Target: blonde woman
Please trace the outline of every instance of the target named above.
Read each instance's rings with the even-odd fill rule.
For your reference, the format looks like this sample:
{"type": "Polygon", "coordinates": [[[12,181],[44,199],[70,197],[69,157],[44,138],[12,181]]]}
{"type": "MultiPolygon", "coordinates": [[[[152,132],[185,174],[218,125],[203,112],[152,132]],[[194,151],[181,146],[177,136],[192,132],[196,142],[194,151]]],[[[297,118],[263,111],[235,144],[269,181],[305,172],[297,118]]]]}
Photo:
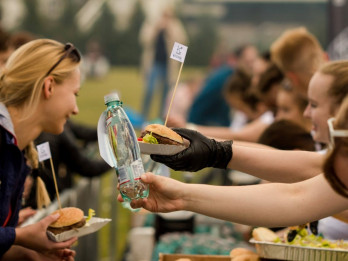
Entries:
{"type": "Polygon", "coordinates": [[[16,228],[25,178],[30,169],[26,164],[27,155],[31,161],[35,165],[35,158],[24,152],[27,147],[32,148],[32,142],[42,131],[57,134],[62,132],[66,121],[70,116],[78,113],[76,98],[80,88],[80,54],[72,44],[65,45],[55,41],[46,39],[38,39],[30,42],[17,49],[10,57],[0,75],[0,151],[1,155],[0,162],[0,260],[74,260],[75,252],[68,248],[77,240],[74,238],[65,242],[57,243],[51,241],[47,238],[46,231],[48,225],[56,220],[60,215],[48,216],[37,223],[23,228],[16,228]]]}

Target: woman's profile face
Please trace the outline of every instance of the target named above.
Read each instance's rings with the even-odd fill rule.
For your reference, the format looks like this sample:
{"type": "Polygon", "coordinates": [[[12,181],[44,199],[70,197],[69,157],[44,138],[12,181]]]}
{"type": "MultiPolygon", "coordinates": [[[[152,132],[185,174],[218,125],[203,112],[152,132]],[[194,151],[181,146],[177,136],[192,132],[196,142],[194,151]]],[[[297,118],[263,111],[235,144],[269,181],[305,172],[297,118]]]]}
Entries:
{"type": "Polygon", "coordinates": [[[79,68],[76,68],[67,79],[64,80],[61,84],[53,83],[52,95],[47,99],[44,106],[44,110],[43,131],[50,133],[57,134],[61,133],[63,131],[65,123],[69,119],[71,115],[76,115],[78,112],[78,107],[76,102],[76,98],[80,89],[80,72],[79,68]]]}
{"type": "Polygon", "coordinates": [[[312,78],[309,84],[308,93],[308,105],[304,113],[304,116],[310,119],[312,123],[312,134],[315,141],[323,143],[328,144],[329,140],[329,131],[327,121],[332,116],[332,107],[335,107],[334,102],[332,98],[328,96],[328,90],[330,89],[334,79],[333,76],[324,74],[317,72],[312,78]]]}

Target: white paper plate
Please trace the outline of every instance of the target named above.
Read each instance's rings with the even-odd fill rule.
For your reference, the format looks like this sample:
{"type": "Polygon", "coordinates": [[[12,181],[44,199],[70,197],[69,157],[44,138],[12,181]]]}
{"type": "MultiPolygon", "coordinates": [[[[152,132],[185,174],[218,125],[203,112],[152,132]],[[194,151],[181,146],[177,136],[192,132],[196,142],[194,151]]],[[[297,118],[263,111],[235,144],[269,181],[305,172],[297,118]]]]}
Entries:
{"type": "Polygon", "coordinates": [[[46,232],[48,236],[52,241],[59,242],[65,241],[73,237],[79,237],[96,232],[97,231],[109,222],[112,220],[110,219],[106,219],[102,218],[92,217],[83,227],[66,231],[62,233],[56,235],[49,231],[46,232]]]}
{"type": "Polygon", "coordinates": [[[176,154],[181,151],[187,148],[185,146],[177,145],[158,144],[154,144],[146,143],[139,141],[139,145],[141,153],[151,155],[149,154],[166,155],[172,155],[176,154]]]}
{"type": "Polygon", "coordinates": [[[348,260],[348,250],[337,249],[327,248],[307,247],[294,245],[290,245],[281,243],[274,243],[258,241],[252,239],[248,242],[255,244],[256,250],[260,257],[264,258],[268,258],[284,260],[291,260],[322,261],[341,261],[348,260]]]}

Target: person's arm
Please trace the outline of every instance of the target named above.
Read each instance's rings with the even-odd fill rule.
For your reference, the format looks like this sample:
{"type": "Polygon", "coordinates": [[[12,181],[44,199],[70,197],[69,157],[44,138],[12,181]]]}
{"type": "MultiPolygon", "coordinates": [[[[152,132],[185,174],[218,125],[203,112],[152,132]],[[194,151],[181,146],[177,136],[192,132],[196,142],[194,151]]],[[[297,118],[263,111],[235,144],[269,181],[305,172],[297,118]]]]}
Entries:
{"type": "MultiPolygon", "coordinates": [[[[180,210],[187,210],[216,218],[238,223],[256,226],[276,227],[302,224],[323,218],[347,209],[348,205],[348,200],[334,192],[322,175],[298,183],[288,184],[281,184],[273,183],[261,185],[241,186],[217,186],[197,184],[187,184],[175,180],[150,173],[141,176],[143,182],[150,185],[150,190],[149,197],[145,199],[134,200],[130,203],[133,208],[142,207],[152,212],[170,212],[180,210]]],[[[117,200],[122,201],[120,194],[117,200]]]]}
{"type": "Polygon", "coordinates": [[[2,259],[0,256],[0,260],[3,261],[8,261],[27,260],[36,260],[34,259],[35,255],[35,251],[19,246],[12,246],[2,257],[2,259]]]}
{"type": "Polygon", "coordinates": [[[265,123],[258,119],[257,119],[243,127],[243,128],[237,131],[232,131],[229,127],[209,126],[196,125],[195,127],[197,131],[208,137],[219,139],[228,140],[232,139],[235,140],[251,142],[257,142],[259,138],[263,132],[270,124],[265,123]]]}
{"type": "Polygon", "coordinates": [[[60,260],[72,261],[74,260],[75,252],[75,251],[68,249],[61,250],[56,252],[57,253],[50,253],[42,254],[36,251],[26,248],[19,246],[12,246],[4,255],[0,260],[1,261],[19,261],[17,260],[26,261],[62,261],[60,260]]]}
{"type": "Polygon", "coordinates": [[[323,155],[315,152],[301,151],[296,151],[274,150],[250,147],[237,145],[233,145],[233,157],[226,167],[237,170],[250,174],[269,181],[278,182],[284,182],[291,183],[307,179],[315,176],[322,172],[323,155]]]}
{"type": "Polygon", "coordinates": [[[229,141],[219,142],[208,138],[198,132],[186,129],[173,129],[179,134],[191,142],[188,148],[174,155],[151,155],[151,158],[156,161],[162,163],[175,170],[197,171],[207,167],[213,167],[225,169],[228,168],[238,170],[258,177],[269,181],[278,182],[294,182],[304,180],[317,175],[322,172],[321,168],[323,157],[324,156],[314,152],[298,151],[287,151],[256,148],[251,147],[234,145],[229,141]]]}

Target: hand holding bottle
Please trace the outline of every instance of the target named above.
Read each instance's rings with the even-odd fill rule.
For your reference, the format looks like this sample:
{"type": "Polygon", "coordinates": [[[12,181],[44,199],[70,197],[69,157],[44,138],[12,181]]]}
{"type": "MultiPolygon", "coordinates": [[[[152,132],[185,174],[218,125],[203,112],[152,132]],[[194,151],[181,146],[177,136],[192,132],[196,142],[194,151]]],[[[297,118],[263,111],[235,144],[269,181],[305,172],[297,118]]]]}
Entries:
{"type": "Polygon", "coordinates": [[[141,182],[140,175],[145,172],[142,162],[136,134],[130,121],[122,107],[122,103],[116,93],[112,93],[105,96],[104,100],[107,107],[105,114],[106,118],[102,119],[108,135],[107,141],[108,140],[109,155],[112,160],[112,164],[115,168],[118,178],[119,185],[122,196],[128,200],[147,197],[148,193],[148,187],[141,182]]]}
{"type": "MultiPolygon", "coordinates": [[[[135,200],[131,200],[131,208],[143,208],[152,212],[159,212],[163,213],[175,211],[184,209],[185,188],[186,184],[170,178],[159,175],[155,175],[152,173],[146,173],[140,177],[145,184],[149,185],[150,191],[148,198],[142,198],[135,200]]],[[[120,193],[118,196],[118,201],[122,202],[124,201],[120,193]]]]}
{"type": "Polygon", "coordinates": [[[232,141],[228,141],[218,142],[216,140],[208,138],[196,131],[191,130],[182,128],[172,129],[182,136],[190,141],[190,144],[188,148],[176,154],[171,156],[155,155],[151,155],[151,158],[155,161],[162,163],[175,170],[192,171],[198,171],[206,167],[212,167],[226,169],[228,164],[231,159],[233,154],[232,149],[232,141]]]}

